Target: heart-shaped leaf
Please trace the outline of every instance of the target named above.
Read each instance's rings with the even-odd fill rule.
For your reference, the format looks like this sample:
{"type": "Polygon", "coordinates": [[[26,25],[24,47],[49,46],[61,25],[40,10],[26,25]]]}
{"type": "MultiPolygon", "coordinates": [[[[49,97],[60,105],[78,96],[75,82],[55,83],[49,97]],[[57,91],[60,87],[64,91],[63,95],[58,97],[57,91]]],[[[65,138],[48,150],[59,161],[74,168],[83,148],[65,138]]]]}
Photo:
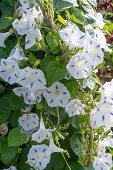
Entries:
{"type": "Polygon", "coordinates": [[[8,139],[8,146],[19,146],[23,144],[24,144],[27,139],[27,135],[25,133],[21,133],[21,130],[18,128],[14,128],[9,132],[8,139]]]}

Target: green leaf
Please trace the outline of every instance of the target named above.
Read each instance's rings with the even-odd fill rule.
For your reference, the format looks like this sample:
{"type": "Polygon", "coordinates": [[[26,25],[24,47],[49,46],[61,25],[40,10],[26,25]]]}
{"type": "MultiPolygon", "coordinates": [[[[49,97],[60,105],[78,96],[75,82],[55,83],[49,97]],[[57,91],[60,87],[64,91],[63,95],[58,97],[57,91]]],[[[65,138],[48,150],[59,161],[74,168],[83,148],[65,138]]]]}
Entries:
{"type": "Polygon", "coordinates": [[[17,96],[13,93],[9,93],[11,94],[7,94],[6,96],[9,103],[10,109],[16,111],[22,109],[25,105],[24,100],[23,102],[23,98],[17,96]]]}
{"type": "Polygon", "coordinates": [[[96,73],[93,72],[93,74],[97,80],[100,85],[101,83],[101,82],[99,78],[96,74],[96,73]]]}
{"type": "Polygon", "coordinates": [[[73,127],[78,129],[79,127],[79,119],[78,115],[77,115],[70,117],[70,122],[69,120],[70,123],[73,127]]]}
{"type": "Polygon", "coordinates": [[[18,127],[18,120],[21,115],[22,114],[18,111],[13,111],[10,115],[9,120],[10,122],[13,127],[18,127]]]}
{"type": "Polygon", "coordinates": [[[10,115],[11,111],[11,109],[10,109],[8,101],[6,97],[5,96],[1,98],[0,99],[0,124],[1,124],[5,123],[8,119],[10,115]]]}
{"type": "Polygon", "coordinates": [[[78,24],[83,25],[74,15],[71,15],[72,21],[78,24]]]}
{"type": "Polygon", "coordinates": [[[76,133],[74,134],[73,134],[70,140],[70,145],[73,151],[76,155],[80,156],[81,152],[81,149],[80,144],[81,146],[80,140],[76,133]]]}
{"type": "Polygon", "coordinates": [[[53,153],[51,159],[50,163],[48,165],[45,169],[46,170],[54,170],[52,169],[57,170],[64,170],[65,168],[65,162],[61,154],[62,153],[53,153]]]}
{"type": "Polygon", "coordinates": [[[61,16],[62,15],[57,15],[58,19],[58,21],[62,23],[62,24],[66,26],[66,24],[64,20],[61,16]]]}
{"type": "Polygon", "coordinates": [[[49,32],[46,37],[46,42],[47,40],[48,45],[50,48],[50,50],[54,50],[57,46],[57,49],[59,47],[59,43],[61,39],[59,33],[57,33],[49,32]]]}
{"type": "Polygon", "coordinates": [[[2,136],[0,138],[0,159],[3,163],[7,165],[16,157],[18,149],[18,147],[12,147],[7,145],[8,141],[7,143],[7,138],[2,136]]]}
{"type": "MultiPolygon", "coordinates": [[[[72,170],[84,170],[83,166],[78,163],[79,162],[74,161],[70,163],[69,166],[70,166],[72,170]]],[[[66,167],[65,170],[68,170],[70,168],[66,167]]]]}
{"type": "Polygon", "coordinates": [[[46,69],[48,65],[51,61],[55,61],[55,57],[51,56],[47,56],[41,61],[40,65],[43,70],[46,71],[46,69]]]}
{"type": "Polygon", "coordinates": [[[43,105],[39,103],[36,103],[36,108],[39,110],[43,108],[43,105]]]}
{"type": "Polygon", "coordinates": [[[19,146],[23,144],[24,144],[27,139],[27,135],[25,133],[21,133],[21,130],[18,128],[12,128],[14,129],[10,130],[8,137],[8,146],[19,146]]]}
{"type": "Polygon", "coordinates": [[[72,5],[74,4],[68,3],[70,2],[66,2],[63,0],[56,0],[52,1],[54,2],[56,12],[57,11],[64,11],[64,10],[69,8],[74,6],[72,5]]]}
{"type": "Polygon", "coordinates": [[[84,167],[84,170],[94,170],[92,163],[89,167],[82,166],[84,167]]]}
{"type": "Polygon", "coordinates": [[[37,60],[37,59],[31,52],[29,55],[29,63],[32,65],[34,65],[37,60]]]}
{"type": "Polygon", "coordinates": [[[75,16],[78,21],[82,24],[84,23],[85,19],[85,17],[83,16],[78,8],[70,8],[69,10],[70,14],[75,16]]]}
{"type": "Polygon", "coordinates": [[[5,18],[1,18],[0,21],[0,31],[4,29],[5,29],[12,24],[12,21],[5,18]]]}
{"type": "Polygon", "coordinates": [[[43,109],[52,115],[56,117],[57,117],[57,113],[56,108],[52,107],[49,107],[47,103],[44,98],[43,98],[41,102],[43,105],[43,109]]]}
{"type": "Polygon", "coordinates": [[[18,161],[17,169],[18,168],[20,170],[30,170],[30,166],[26,163],[27,159],[27,156],[29,152],[29,148],[25,147],[22,151],[22,152],[18,161]]]}
{"type": "Polygon", "coordinates": [[[67,88],[67,89],[69,92],[71,96],[71,97],[75,97],[78,93],[79,91],[78,90],[79,84],[76,80],[72,80],[68,81],[65,80],[64,84],[67,88]]]}
{"type": "Polygon", "coordinates": [[[47,75],[47,79],[49,84],[62,80],[65,76],[67,72],[67,71],[64,65],[61,64],[55,61],[53,61],[49,63],[46,69],[47,75]]]}

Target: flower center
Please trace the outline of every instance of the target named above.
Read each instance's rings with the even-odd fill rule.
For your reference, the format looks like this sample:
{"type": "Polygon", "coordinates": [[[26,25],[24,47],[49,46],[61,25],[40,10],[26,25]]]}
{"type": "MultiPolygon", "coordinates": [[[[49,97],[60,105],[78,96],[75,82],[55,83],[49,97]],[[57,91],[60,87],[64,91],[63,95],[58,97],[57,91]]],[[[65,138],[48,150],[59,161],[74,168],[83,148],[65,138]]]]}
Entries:
{"type": "Polygon", "coordinates": [[[56,90],[55,93],[55,95],[58,95],[56,96],[60,95],[60,91],[58,90],[56,90]]]}
{"type": "Polygon", "coordinates": [[[38,153],[36,156],[37,159],[42,159],[43,158],[43,154],[42,153],[38,153]]]}

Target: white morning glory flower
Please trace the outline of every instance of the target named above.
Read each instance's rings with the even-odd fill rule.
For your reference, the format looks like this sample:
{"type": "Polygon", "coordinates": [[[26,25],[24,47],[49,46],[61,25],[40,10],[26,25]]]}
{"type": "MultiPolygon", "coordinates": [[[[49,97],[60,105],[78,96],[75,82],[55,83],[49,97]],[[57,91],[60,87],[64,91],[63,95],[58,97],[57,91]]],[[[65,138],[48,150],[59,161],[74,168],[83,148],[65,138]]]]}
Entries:
{"type": "Polygon", "coordinates": [[[53,153],[56,152],[63,152],[63,149],[57,147],[54,142],[52,138],[50,138],[50,142],[48,150],[48,155],[53,153]]]}
{"type": "Polygon", "coordinates": [[[45,76],[44,78],[44,73],[39,69],[33,69],[29,67],[27,67],[25,68],[21,70],[20,69],[20,73],[18,83],[23,86],[29,89],[31,92],[35,92],[37,90],[41,89],[45,89],[46,81],[45,76]]]}
{"type": "Polygon", "coordinates": [[[90,38],[87,38],[85,42],[86,43],[85,47],[84,45],[83,54],[87,61],[89,61],[92,65],[96,66],[103,62],[104,54],[102,51],[102,50],[99,43],[95,40],[90,38]]]}
{"type": "Polygon", "coordinates": [[[27,143],[28,142],[30,137],[31,137],[32,133],[33,133],[38,130],[38,127],[34,128],[30,130],[25,130],[20,126],[18,127],[21,129],[21,133],[25,133],[27,136],[27,140],[24,142],[27,143]]]}
{"type": "Polygon", "coordinates": [[[32,133],[32,141],[37,141],[35,142],[41,143],[43,140],[48,139],[51,137],[51,132],[55,130],[56,129],[51,130],[53,129],[46,129],[44,124],[42,120],[40,122],[40,127],[39,131],[34,133],[33,135],[32,133]]]}
{"type": "Polygon", "coordinates": [[[92,74],[92,66],[86,59],[82,54],[83,53],[79,53],[74,56],[72,56],[72,57],[68,64],[67,65],[67,69],[69,73],[71,73],[72,76],[76,79],[81,79],[86,78],[92,74]]]}
{"type": "Polygon", "coordinates": [[[40,42],[42,38],[40,30],[36,27],[35,28],[31,27],[30,28],[27,32],[26,35],[27,33],[25,43],[25,49],[29,49],[30,48],[36,44],[36,40],[37,38],[38,42],[40,42]]]}
{"type": "Polygon", "coordinates": [[[86,38],[86,34],[85,34],[78,29],[80,28],[73,26],[75,25],[71,25],[67,26],[67,27],[62,29],[62,30],[59,31],[59,33],[64,42],[71,47],[80,47],[78,48],[84,47],[84,41],[86,38]]]}
{"type": "Polygon", "coordinates": [[[16,19],[14,21],[12,24],[12,25],[16,30],[18,33],[18,34],[23,35],[25,35],[27,30],[29,29],[30,25],[26,14],[24,13],[23,12],[22,18],[20,20],[16,19]]]}
{"type": "Polygon", "coordinates": [[[38,25],[43,23],[43,17],[44,19],[43,14],[40,8],[41,7],[37,7],[38,9],[38,11],[35,7],[30,9],[27,11],[28,22],[29,20],[30,26],[31,26],[35,28],[37,24],[36,25],[35,18],[39,24],[38,25]]]}
{"type": "Polygon", "coordinates": [[[29,149],[28,159],[27,163],[35,169],[38,169],[43,170],[47,165],[50,161],[50,155],[47,154],[48,148],[48,146],[44,144],[40,145],[34,145],[36,146],[32,145],[32,146],[30,150],[29,149]]]}
{"type": "Polygon", "coordinates": [[[16,83],[19,77],[19,68],[16,62],[10,59],[1,59],[0,73],[0,77],[5,81],[12,85],[12,84],[16,83]]]}
{"type": "Polygon", "coordinates": [[[98,152],[98,155],[95,159],[93,163],[93,168],[96,170],[110,170],[112,167],[112,154],[106,153],[102,151],[98,152]]]}
{"type": "Polygon", "coordinates": [[[38,5],[36,1],[37,0],[19,0],[21,5],[22,5],[22,7],[25,12],[31,8],[37,5],[38,5]]]}
{"type": "Polygon", "coordinates": [[[105,151],[105,147],[108,146],[112,147],[113,149],[113,138],[108,137],[106,138],[105,138],[101,141],[99,141],[97,151],[105,151]]]}
{"type": "Polygon", "coordinates": [[[84,114],[85,113],[84,109],[85,105],[81,103],[81,101],[77,99],[75,99],[71,100],[65,107],[65,110],[68,114],[70,117],[75,115],[84,114]]]}
{"type": "Polygon", "coordinates": [[[27,56],[26,58],[22,48],[18,45],[20,44],[17,44],[12,50],[8,58],[12,59],[13,60],[18,63],[23,60],[27,61],[28,60],[27,56]]]}
{"type": "Polygon", "coordinates": [[[39,123],[39,119],[37,115],[38,114],[32,113],[28,114],[25,114],[21,117],[18,119],[19,125],[25,130],[30,130],[34,128],[38,127],[39,123]]]}
{"type": "Polygon", "coordinates": [[[106,100],[102,102],[96,104],[95,115],[95,119],[98,125],[103,126],[101,125],[105,125],[109,127],[112,127],[113,121],[113,102],[111,103],[110,101],[106,101],[106,100]]]}
{"type": "Polygon", "coordinates": [[[11,33],[9,32],[5,32],[7,33],[0,33],[0,47],[4,47],[5,49],[6,45],[4,43],[6,39],[10,36],[11,33]]]}
{"type": "Polygon", "coordinates": [[[95,117],[95,113],[96,111],[95,110],[97,109],[93,109],[91,112],[90,117],[90,126],[94,129],[98,129],[100,127],[100,123],[99,125],[95,117]]]}
{"type": "Polygon", "coordinates": [[[42,98],[41,95],[42,94],[44,90],[40,89],[34,92],[30,91],[28,88],[24,87],[16,87],[18,88],[14,88],[13,91],[17,96],[23,96],[24,98],[24,102],[29,105],[35,104],[36,102],[40,103],[42,98]]]}
{"type": "Polygon", "coordinates": [[[77,0],[62,0],[73,4],[74,7],[78,7],[79,6],[77,2],[77,0]]]}
{"type": "Polygon", "coordinates": [[[24,97],[24,102],[29,105],[32,105],[36,103],[36,102],[35,98],[34,101],[31,97],[31,92],[28,88],[24,87],[17,87],[19,88],[14,88],[13,91],[16,95],[22,97],[20,96],[24,97]]]}
{"type": "Polygon", "coordinates": [[[31,109],[31,105],[26,105],[25,107],[21,109],[21,113],[30,113],[31,109]]]}
{"type": "Polygon", "coordinates": [[[103,32],[98,28],[96,30],[95,28],[95,33],[97,36],[96,40],[97,40],[98,43],[99,41],[101,48],[102,48],[106,51],[110,52],[111,54],[112,50],[112,49],[109,48],[106,42],[106,38],[103,32]]]}
{"type": "Polygon", "coordinates": [[[100,29],[104,29],[103,28],[105,24],[103,20],[103,15],[100,13],[96,13],[95,19],[96,21],[94,25],[94,27],[96,23],[97,27],[98,25],[100,29]]]}
{"type": "Polygon", "coordinates": [[[7,169],[2,169],[5,170],[16,170],[18,169],[14,166],[11,166],[11,167],[7,169]]]}
{"type": "Polygon", "coordinates": [[[50,107],[57,107],[55,106],[65,107],[65,106],[68,102],[70,98],[70,95],[67,89],[62,83],[58,82],[55,83],[44,91],[43,94],[44,97],[50,107]]]}
{"type": "Polygon", "coordinates": [[[71,78],[71,74],[68,72],[65,77],[66,80],[69,80],[71,78]]]}
{"type": "Polygon", "coordinates": [[[107,82],[99,88],[99,90],[101,93],[101,101],[108,99],[109,100],[113,101],[113,79],[109,82],[107,82]]]}

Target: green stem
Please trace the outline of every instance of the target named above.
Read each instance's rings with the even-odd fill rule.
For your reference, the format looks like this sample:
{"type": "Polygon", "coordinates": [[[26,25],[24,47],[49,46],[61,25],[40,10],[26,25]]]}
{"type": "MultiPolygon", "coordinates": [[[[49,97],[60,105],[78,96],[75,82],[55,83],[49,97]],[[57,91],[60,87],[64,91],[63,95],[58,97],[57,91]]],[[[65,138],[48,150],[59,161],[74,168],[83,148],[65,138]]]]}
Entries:
{"type": "MultiPolygon", "coordinates": [[[[67,161],[65,157],[63,152],[61,152],[62,156],[63,156],[64,160],[65,161],[67,166],[69,169],[70,170],[72,170],[67,161]]],[[[61,143],[57,142],[58,144],[59,149],[60,148],[60,144],[61,143]]]]}

